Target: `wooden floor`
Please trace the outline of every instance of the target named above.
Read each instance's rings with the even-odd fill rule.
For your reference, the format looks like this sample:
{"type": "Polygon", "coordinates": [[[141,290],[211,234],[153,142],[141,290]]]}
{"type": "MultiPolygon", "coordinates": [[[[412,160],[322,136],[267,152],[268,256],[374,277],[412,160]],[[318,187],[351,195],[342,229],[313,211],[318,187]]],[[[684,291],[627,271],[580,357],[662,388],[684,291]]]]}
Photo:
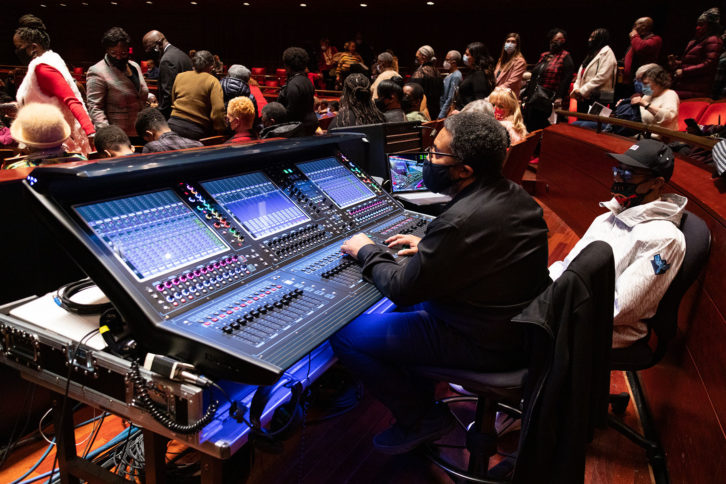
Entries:
{"type": "MultiPolygon", "coordinates": [[[[376,452],[371,445],[372,437],[392,423],[392,416],[382,405],[365,393],[357,407],[341,416],[317,423],[308,423],[284,444],[284,452],[278,455],[256,452],[249,484],[301,483],[305,484],[432,483],[449,483],[453,482],[445,473],[416,453],[400,456],[387,456],[376,452]]],[[[607,429],[598,431],[588,449],[585,482],[593,484],[651,484],[652,479],[644,451],[614,431],[607,429]]],[[[21,448],[11,454],[0,471],[0,483],[9,483],[21,476],[41,457],[47,447],[45,442],[41,441],[21,448]]],[[[549,240],[550,262],[563,258],[578,238],[556,215],[543,206],[550,231],[549,240]]],[[[105,420],[94,445],[95,449],[120,433],[124,426],[120,418],[110,417],[105,420]]],[[[621,372],[612,372],[611,393],[629,392],[626,380],[621,372]]],[[[52,451],[28,478],[48,472],[53,464],[54,453],[52,451]]],[[[500,452],[511,452],[516,446],[516,432],[502,439],[500,452]]],[[[624,418],[627,424],[638,428],[637,414],[631,401],[624,418]]],[[[79,443],[83,441],[93,429],[91,423],[76,432],[79,443]]],[[[308,413],[308,418],[313,419],[320,415],[320,410],[313,406],[308,413]]],[[[81,422],[93,415],[87,408],[76,420],[81,422]]],[[[440,384],[439,392],[442,396],[451,392],[445,384],[440,384]]],[[[462,406],[461,413],[471,413],[473,406],[462,406]]],[[[52,425],[44,429],[52,436],[52,425]]],[[[78,448],[83,449],[85,444],[79,444],[78,448]]],[[[6,444],[4,437],[0,445],[6,444]]]]}

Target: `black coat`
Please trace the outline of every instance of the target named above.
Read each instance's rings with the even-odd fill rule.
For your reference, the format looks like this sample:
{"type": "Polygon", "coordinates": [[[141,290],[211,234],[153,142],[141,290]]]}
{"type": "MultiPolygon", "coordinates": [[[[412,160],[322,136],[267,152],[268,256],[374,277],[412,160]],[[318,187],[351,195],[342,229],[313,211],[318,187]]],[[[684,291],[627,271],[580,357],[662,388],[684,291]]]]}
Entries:
{"type": "Polygon", "coordinates": [[[586,444],[593,439],[594,426],[606,426],[610,374],[609,363],[612,340],[614,287],[614,260],[611,247],[606,242],[596,241],[587,246],[561,276],[512,321],[530,325],[531,359],[528,380],[530,386],[525,393],[525,404],[519,452],[513,482],[522,483],[580,483],[584,481],[586,444]]]}
{"type": "Polygon", "coordinates": [[[170,44],[164,52],[160,61],[157,99],[159,104],[158,108],[164,115],[168,119],[171,114],[171,102],[173,85],[177,74],[187,71],[192,70],[192,65],[190,57],[181,50],[170,44]]]}
{"type": "Polygon", "coordinates": [[[286,85],[282,87],[277,101],[287,108],[288,120],[302,122],[306,135],[313,135],[318,125],[318,120],[314,110],[314,97],[315,89],[312,83],[304,73],[297,73],[288,78],[286,85]]]}
{"type": "Polygon", "coordinates": [[[494,87],[491,81],[485,72],[480,70],[475,70],[465,77],[459,86],[455,100],[457,109],[461,109],[474,100],[483,99],[489,96],[494,87]]]}

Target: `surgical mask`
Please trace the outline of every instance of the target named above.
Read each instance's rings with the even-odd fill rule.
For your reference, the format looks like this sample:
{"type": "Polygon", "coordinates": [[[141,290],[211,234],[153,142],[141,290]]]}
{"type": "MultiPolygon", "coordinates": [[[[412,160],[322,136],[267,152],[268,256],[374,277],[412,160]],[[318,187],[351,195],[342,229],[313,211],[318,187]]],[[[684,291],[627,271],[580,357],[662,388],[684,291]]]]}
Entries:
{"type": "Polygon", "coordinates": [[[616,200],[624,210],[641,204],[646,196],[650,191],[643,194],[636,193],[637,188],[640,184],[625,182],[614,182],[611,187],[611,192],[616,200]]]}
{"type": "Polygon", "coordinates": [[[462,60],[464,64],[468,64],[469,60],[469,56],[465,54],[464,55],[462,58],[462,60]]]}
{"type": "Polygon", "coordinates": [[[28,54],[27,51],[27,46],[24,48],[19,48],[15,49],[15,54],[22,64],[25,65],[29,64],[32,59],[33,59],[32,55],[28,54]]]}
{"type": "Polygon", "coordinates": [[[505,114],[504,109],[497,107],[495,107],[494,110],[494,114],[496,119],[500,121],[505,119],[505,114]]]}
{"type": "Polygon", "coordinates": [[[126,70],[128,63],[128,59],[126,58],[119,59],[108,55],[108,59],[110,63],[118,69],[123,72],[126,72],[126,70]]]}
{"type": "Polygon", "coordinates": [[[432,163],[430,160],[426,159],[423,163],[422,175],[424,183],[429,190],[436,193],[446,193],[456,182],[450,178],[449,168],[454,165],[440,165],[432,163]]]}
{"type": "Polygon", "coordinates": [[[516,47],[516,44],[511,42],[506,42],[504,45],[504,50],[507,54],[511,54],[515,51],[516,47]]]}
{"type": "Polygon", "coordinates": [[[645,96],[652,96],[653,92],[651,86],[649,85],[643,84],[642,89],[642,94],[645,96]]]}
{"type": "Polygon", "coordinates": [[[451,65],[449,61],[445,61],[444,60],[443,65],[444,70],[448,70],[447,71],[451,69],[451,65]]]}
{"type": "Polygon", "coordinates": [[[644,85],[641,80],[636,79],[634,82],[634,91],[637,93],[643,93],[643,87],[644,85]]]}

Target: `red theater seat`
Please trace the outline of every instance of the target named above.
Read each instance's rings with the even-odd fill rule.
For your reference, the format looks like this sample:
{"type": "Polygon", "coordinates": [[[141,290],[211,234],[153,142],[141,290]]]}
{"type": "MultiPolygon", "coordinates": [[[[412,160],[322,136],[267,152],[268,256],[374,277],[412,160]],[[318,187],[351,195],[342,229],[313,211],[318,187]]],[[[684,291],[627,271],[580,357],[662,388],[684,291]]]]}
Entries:
{"type": "Polygon", "coordinates": [[[279,82],[278,80],[270,79],[264,81],[264,85],[267,87],[279,87],[279,82]]]}
{"type": "Polygon", "coordinates": [[[698,124],[705,125],[717,125],[726,124],[726,103],[714,103],[709,105],[697,120],[698,124]]]}
{"type": "Polygon", "coordinates": [[[678,123],[678,131],[685,131],[686,129],[685,119],[692,118],[700,123],[699,119],[710,104],[707,100],[690,99],[682,101],[679,106],[678,123]]]}

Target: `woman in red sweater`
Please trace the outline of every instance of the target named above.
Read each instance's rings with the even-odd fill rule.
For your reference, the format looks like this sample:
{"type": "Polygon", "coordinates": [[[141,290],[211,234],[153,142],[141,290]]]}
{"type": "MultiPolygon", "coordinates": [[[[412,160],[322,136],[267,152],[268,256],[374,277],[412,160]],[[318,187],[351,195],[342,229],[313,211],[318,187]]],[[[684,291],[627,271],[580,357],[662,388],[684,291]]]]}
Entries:
{"type": "Polygon", "coordinates": [[[33,15],[25,15],[19,19],[19,26],[13,38],[17,56],[23,64],[28,64],[28,71],[17,91],[16,99],[19,107],[34,102],[53,104],[59,108],[71,128],[71,136],[65,143],[67,151],[81,153],[85,156],[92,151],[89,140],[96,132],[84,104],[83,99],[65,63],[59,55],[49,49],[50,38],[42,21],[33,15]]]}

